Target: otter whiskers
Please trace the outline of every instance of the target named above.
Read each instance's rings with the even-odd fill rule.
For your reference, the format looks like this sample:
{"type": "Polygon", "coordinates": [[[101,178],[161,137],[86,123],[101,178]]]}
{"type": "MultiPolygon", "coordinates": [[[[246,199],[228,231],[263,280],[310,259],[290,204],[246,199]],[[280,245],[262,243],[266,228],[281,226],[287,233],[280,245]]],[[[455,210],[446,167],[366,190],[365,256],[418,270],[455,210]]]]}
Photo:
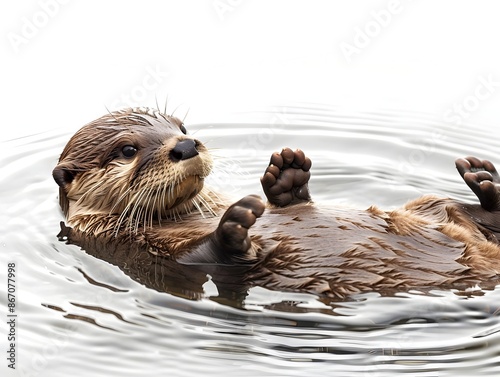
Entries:
{"type": "Polygon", "coordinates": [[[176,197],[175,191],[179,184],[184,181],[185,177],[176,177],[175,183],[171,184],[165,183],[159,188],[153,186],[149,187],[146,185],[135,185],[128,188],[117,200],[112,208],[110,216],[115,209],[119,207],[121,202],[125,201],[127,204],[119,214],[114,229],[114,234],[117,235],[123,223],[127,220],[127,227],[130,233],[137,234],[141,225],[145,228],[152,227],[156,221],[160,226],[165,220],[181,221],[183,214],[191,214],[195,210],[204,218],[208,215],[213,217],[217,216],[216,210],[219,206],[214,197],[220,202],[223,202],[210,188],[204,187],[197,195],[190,199],[186,199],[182,197],[176,197]],[[174,204],[180,200],[180,203],[174,204]]]}

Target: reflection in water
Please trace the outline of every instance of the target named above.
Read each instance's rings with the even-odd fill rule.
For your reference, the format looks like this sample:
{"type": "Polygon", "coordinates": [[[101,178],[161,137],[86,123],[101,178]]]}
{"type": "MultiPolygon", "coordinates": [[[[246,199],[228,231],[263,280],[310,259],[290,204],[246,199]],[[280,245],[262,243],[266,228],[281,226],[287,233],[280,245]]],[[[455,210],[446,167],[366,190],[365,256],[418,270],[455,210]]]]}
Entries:
{"type": "MultiPolygon", "coordinates": [[[[498,375],[500,347],[500,289],[489,291],[478,288],[459,293],[447,290],[416,291],[389,297],[373,293],[357,295],[347,302],[325,303],[311,294],[278,292],[256,287],[237,297],[231,297],[214,282],[210,273],[164,265],[169,273],[153,280],[164,293],[145,287],[152,282],[131,279],[116,267],[56,240],[60,219],[55,186],[49,174],[70,134],[50,133],[10,142],[6,147],[12,147],[2,160],[2,208],[0,222],[5,228],[3,261],[14,260],[19,267],[19,307],[23,320],[21,327],[24,340],[18,344],[24,358],[19,368],[27,375],[44,376],[138,374],[193,376],[236,372],[237,376],[272,375],[333,375],[388,376],[403,373],[430,375],[498,375]]],[[[273,115],[263,112],[246,124],[192,126],[189,130],[213,148],[220,168],[209,182],[232,192],[237,197],[258,192],[258,178],[271,153],[285,145],[303,148],[313,160],[312,192],[315,199],[365,208],[372,204],[391,209],[423,193],[433,193],[472,202],[475,198],[464,186],[453,168],[453,160],[460,155],[476,155],[498,162],[499,138],[482,139],[479,126],[469,125],[468,139],[463,141],[456,129],[419,114],[388,113],[352,115],[339,113],[326,108],[287,108],[280,126],[269,127],[273,115]],[[251,143],[256,134],[259,143],[251,143]]]]}

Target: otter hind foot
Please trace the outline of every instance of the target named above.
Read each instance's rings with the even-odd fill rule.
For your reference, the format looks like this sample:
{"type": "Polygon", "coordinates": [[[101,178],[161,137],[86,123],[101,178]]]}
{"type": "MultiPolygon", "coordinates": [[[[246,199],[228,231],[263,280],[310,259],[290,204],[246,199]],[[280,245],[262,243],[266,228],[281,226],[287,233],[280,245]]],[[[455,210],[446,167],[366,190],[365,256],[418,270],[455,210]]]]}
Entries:
{"type": "Polygon", "coordinates": [[[484,160],[480,160],[475,157],[467,157],[456,160],[456,167],[465,182],[477,196],[483,209],[490,211],[500,210],[500,176],[495,167],[490,161],[484,160]]]}
{"type": "Polygon", "coordinates": [[[308,182],[310,177],[311,160],[300,150],[293,151],[289,148],[285,148],[280,152],[276,152],[271,156],[270,163],[261,179],[261,183],[265,194],[270,203],[280,207],[299,201],[307,201],[311,200],[308,186],[308,182]]]}
{"type": "Polygon", "coordinates": [[[251,246],[251,240],[248,234],[249,229],[263,213],[265,209],[265,204],[259,196],[255,195],[248,195],[235,203],[228,208],[224,214],[215,232],[216,242],[217,246],[223,251],[231,253],[242,254],[249,250],[251,246]]]}

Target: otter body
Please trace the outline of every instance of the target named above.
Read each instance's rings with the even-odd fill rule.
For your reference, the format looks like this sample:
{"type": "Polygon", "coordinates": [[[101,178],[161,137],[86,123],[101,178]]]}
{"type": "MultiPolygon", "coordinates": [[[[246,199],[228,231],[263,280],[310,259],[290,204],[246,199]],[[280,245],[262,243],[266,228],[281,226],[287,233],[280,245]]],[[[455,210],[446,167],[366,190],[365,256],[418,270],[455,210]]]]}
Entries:
{"type": "Polygon", "coordinates": [[[52,175],[60,187],[60,203],[71,229],[64,226],[60,236],[84,248],[89,253],[119,266],[136,279],[154,288],[164,290],[164,284],[175,285],[175,278],[186,278],[196,284],[202,282],[208,271],[220,289],[237,292],[256,285],[279,290],[310,292],[330,297],[342,298],[354,293],[367,291],[394,292],[417,288],[442,287],[465,289],[476,284],[491,286],[500,281],[500,216],[499,176],[492,164],[472,157],[457,160],[457,167],[464,180],[480,199],[481,205],[464,204],[450,199],[427,196],[414,200],[398,210],[386,212],[374,207],[364,210],[318,206],[311,201],[308,186],[311,162],[302,151],[285,148],[282,152],[273,154],[261,182],[268,201],[267,205],[257,196],[249,195],[234,203],[205,187],[202,181],[211,171],[211,156],[201,142],[188,136],[182,122],[157,111],[140,108],[112,113],[86,125],[69,141],[52,175]]]}

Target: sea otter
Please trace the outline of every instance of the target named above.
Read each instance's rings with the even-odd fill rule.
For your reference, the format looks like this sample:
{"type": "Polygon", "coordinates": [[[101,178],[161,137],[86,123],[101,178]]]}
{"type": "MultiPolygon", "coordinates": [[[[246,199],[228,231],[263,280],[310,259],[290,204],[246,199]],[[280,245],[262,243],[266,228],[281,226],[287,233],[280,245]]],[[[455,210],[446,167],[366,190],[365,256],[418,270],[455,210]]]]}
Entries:
{"type": "Polygon", "coordinates": [[[117,265],[134,278],[157,289],[183,283],[179,278],[202,284],[208,270],[215,282],[226,291],[244,292],[248,287],[258,286],[285,291],[311,292],[326,297],[342,299],[352,294],[366,291],[391,292],[439,287],[464,289],[479,284],[483,287],[492,287],[500,281],[500,177],[492,163],[472,157],[456,160],[456,167],[466,183],[479,198],[480,205],[462,203],[452,199],[426,196],[417,199],[394,211],[384,211],[374,206],[364,210],[333,207],[312,202],[308,188],[311,160],[300,150],[284,149],[273,154],[261,180],[268,204],[254,194],[232,203],[203,184],[210,173],[213,159],[202,142],[188,135],[183,121],[150,108],[132,108],[110,113],[84,126],[68,142],[52,174],[60,190],[60,204],[69,226],[62,225],[61,238],[78,245],[91,254],[117,265]],[[189,271],[204,271],[198,275],[189,271]]]}

